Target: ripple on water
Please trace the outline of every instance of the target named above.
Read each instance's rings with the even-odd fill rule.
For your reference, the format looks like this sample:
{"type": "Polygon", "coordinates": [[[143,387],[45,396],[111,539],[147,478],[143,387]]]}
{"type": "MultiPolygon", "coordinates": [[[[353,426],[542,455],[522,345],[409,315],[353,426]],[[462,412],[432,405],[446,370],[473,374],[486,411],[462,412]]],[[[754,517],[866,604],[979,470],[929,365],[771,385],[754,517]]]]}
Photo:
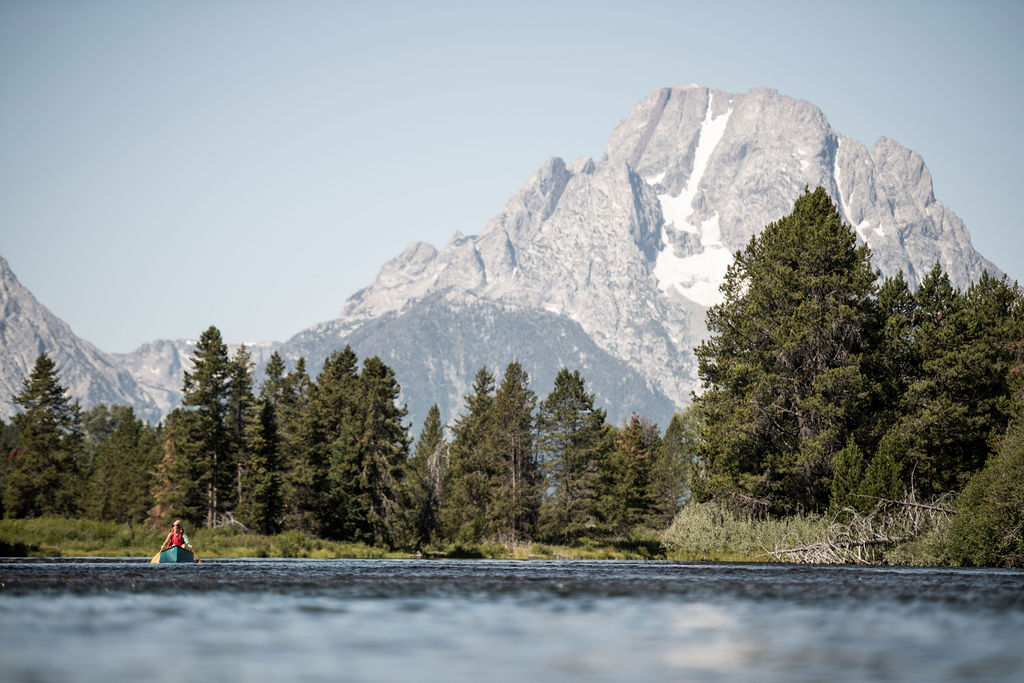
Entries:
{"type": "Polygon", "coordinates": [[[181,672],[163,665],[182,654],[191,670],[216,680],[477,680],[485,674],[491,680],[677,680],[681,679],[854,680],[1011,679],[1024,673],[1019,637],[1024,627],[1023,573],[1012,571],[686,564],[665,562],[364,561],[215,560],[196,566],[162,566],[122,560],[0,562],[0,668],[14,680],[178,680],[181,672]]]}

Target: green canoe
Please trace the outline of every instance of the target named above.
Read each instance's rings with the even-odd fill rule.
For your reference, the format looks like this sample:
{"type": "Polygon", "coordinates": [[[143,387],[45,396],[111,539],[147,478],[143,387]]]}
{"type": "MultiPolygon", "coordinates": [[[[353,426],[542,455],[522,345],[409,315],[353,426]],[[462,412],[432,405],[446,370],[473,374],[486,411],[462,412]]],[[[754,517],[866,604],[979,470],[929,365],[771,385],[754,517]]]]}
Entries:
{"type": "Polygon", "coordinates": [[[179,546],[173,546],[163,551],[159,555],[158,563],[193,563],[197,561],[192,551],[179,546]]]}

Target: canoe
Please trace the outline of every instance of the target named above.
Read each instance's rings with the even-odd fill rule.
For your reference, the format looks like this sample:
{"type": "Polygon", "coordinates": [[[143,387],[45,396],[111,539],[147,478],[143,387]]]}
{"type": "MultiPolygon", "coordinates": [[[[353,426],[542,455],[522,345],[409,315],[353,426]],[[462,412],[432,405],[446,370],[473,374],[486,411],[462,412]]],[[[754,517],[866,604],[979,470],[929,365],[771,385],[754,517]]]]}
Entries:
{"type": "Polygon", "coordinates": [[[161,563],[193,563],[197,561],[192,551],[179,546],[173,546],[160,552],[158,562],[161,563]]]}

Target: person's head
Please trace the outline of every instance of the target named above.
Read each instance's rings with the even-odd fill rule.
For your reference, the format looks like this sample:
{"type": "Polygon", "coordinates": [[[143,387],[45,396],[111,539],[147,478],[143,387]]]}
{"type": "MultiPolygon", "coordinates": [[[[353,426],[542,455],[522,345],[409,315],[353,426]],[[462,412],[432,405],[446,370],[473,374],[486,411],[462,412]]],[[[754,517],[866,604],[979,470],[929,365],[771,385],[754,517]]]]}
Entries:
{"type": "Polygon", "coordinates": [[[180,520],[175,520],[172,526],[172,531],[179,532],[179,534],[182,530],[182,524],[180,520]]]}

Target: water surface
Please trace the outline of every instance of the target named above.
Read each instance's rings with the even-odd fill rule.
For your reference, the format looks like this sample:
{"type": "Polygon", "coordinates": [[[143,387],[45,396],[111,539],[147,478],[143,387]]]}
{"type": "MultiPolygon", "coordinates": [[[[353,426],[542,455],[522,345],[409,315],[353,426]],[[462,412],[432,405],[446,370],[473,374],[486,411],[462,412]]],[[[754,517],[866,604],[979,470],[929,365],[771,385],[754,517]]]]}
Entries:
{"type": "Polygon", "coordinates": [[[1024,571],[621,562],[376,560],[213,560],[197,565],[150,565],[145,560],[105,559],[101,560],[0,560],[0,673],[12,681],[180,681],[183,677],[228,681],[352,681],[551,680],[555,681],[796,680],[1022,680],[1024,669],[1024,571]]]}

